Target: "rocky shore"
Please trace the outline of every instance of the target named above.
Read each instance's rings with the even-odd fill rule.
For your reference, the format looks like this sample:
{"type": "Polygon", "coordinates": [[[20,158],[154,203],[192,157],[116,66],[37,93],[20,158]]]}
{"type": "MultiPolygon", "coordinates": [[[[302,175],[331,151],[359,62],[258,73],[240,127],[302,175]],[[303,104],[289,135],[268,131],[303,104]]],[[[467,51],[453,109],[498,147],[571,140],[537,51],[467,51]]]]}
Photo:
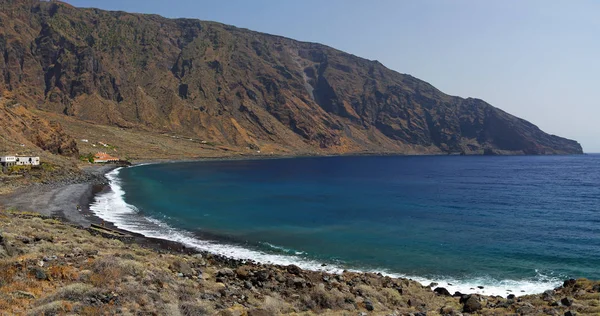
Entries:
{"type": "Polygon", "coordinates": [[[338,275],[312,271],[305,271],[295,266],[266,265],[250,261],[233,260],[205,253],[198,253],[176,244],[132,235],[126,237],[101,233],[93,228],[87,228],[55,218],[32,213],[3,210],[0,214],[0,315],[53,315],[62,314],[101,315],[113,314],[132,315],[277,315],[281,314],[386,315],[600,315],[600,282],[593,282],[585,279],[565,281],[561,287],[536,295],[502,297],[451,293],[441,287],[433,289],[411,280],[391,278],[379,274],[346,272],[338,275]]]}

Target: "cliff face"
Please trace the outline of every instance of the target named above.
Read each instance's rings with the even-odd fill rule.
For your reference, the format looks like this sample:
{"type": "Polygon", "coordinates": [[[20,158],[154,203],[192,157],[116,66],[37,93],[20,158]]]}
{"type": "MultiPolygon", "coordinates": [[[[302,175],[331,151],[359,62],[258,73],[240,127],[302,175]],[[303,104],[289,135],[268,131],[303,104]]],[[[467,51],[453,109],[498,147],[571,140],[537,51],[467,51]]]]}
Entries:
{"type": "Polygon", "coordinates": [[[16,93],[26,104],[34,104],[39,108],[102,124],[177,133],[196,137],[220,144],[256,149],[265,148],[284,148],[296,152],[344,153],[357,152],[502,154],[507,153],[544,154],[583,153],[578,142],[546,134],[534,125],[495,108],[481,100],[448,96],[424,81],[388,69],[378,62],[357,57],[320,44],[306,43],[211,22],[183,19],[168,19],[157,16],[74,8],[64,4],[32,1],[3,1],[0,16],[0,51],[4,55],[0,67],[4,79],[0,86],[16,93]]]}
{"type": "Polygon", "coordinates": [[[2,151],[8,151],[0,154],[13,154],[16,152],[32,152],[31,148],[36,147],[54,154],[66,156],[75,156],[79,154],[76,142],[72,137],[66,134],[60,125],[54,122],[50,122],[35,114],[19,104],[11,104],[15,101],[7,102],[4,100],[0,100],[0,143],[2,151]]]}

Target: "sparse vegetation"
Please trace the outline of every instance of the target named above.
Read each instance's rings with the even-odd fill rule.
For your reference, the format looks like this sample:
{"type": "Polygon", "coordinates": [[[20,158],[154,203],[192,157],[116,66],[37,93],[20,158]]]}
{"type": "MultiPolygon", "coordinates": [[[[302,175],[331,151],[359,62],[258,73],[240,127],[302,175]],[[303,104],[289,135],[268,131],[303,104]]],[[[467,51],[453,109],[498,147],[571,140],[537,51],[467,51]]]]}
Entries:
{"type": "MultiPolygon", "coordinates": [[[[407,315],[425,311],[429,315],[457,315],[464,310],[460,298],[435,294],[430,288],[405,279],[394,279],[370,273],[348,273],[334,275],[318,272],[303,271],[296,268],[243,263],[209,255],[180,254],[149,249],[137,244],[130,244],[93,235],[89,232],[54,219],[42,217],[35,214],[0,210],[0,315],[59,315],[64,314],[93,315],[133,314],[184,315],[248,315],[313,314],[354,315],[364,312],[376,315],[407,315]]],[[[553,313],[561,315],[570,310],[583,315],[600,313],[600,283],[582,279],[568,282],[550,295],[531,295],[512,300],[496,297],[476,296],[482,308],[470,314],[493,315],[553,313]],[[565,297],[571,297],[575,303],[568,308],[559,302],[565,297]]]]}

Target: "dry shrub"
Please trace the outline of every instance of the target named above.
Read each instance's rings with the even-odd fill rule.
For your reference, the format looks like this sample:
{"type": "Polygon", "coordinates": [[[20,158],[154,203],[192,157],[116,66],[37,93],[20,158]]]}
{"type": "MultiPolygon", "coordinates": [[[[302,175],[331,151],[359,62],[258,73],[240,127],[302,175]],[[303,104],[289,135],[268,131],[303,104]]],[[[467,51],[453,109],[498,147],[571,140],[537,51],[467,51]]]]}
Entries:
{"type": "Polygon", "coordinates": [[[84,298],[88,296],[93,296],[99,292],[92,286],[87,284],[81,283],[74,283],[69,285],[68,285],[61,288],[51,295],[43,299],[42,303],[62,300],[66,300],[75,302],[80,301],[84,298]]]}
{"type": "Polygon", "coordinates": [[[90,276],[90,281],[96,286],[107,286],[115,283],[120,281],[123,276],[127,274],[128,271],[124,270],[124,269],[119,258],[112,256],[106,256],[93,262],[91,267],[92,273],[90,276]]]}
{"type": "Polygon", "coordinates": [[[378,302],[382,303],[385,305],[386,301],[387,301],[385,296],[370,286],[364,285],[358,285],[356,288],[359,290],[363,297],[364,297],[372,301],[373,303],[378,302]]]}
{"type": "Polygon", "coordinates": [[[81,308],[78,312],[79,315],[86,316],[99,316],[110,315],[114,315],[114,306],[104,305],[102,306],[85,306],[81,308]]]}
{"type": "Polygon", "coordinates": [[[70,266],[66,266],[60,265],[58,266],[51,266],[48,270],[49,275],[54,279],[71,280],[69,281],[75,280],[79,278],[79,274],[76,269],[70,266]]]}
{"type": "Polygon", "coordinates": [[[270,296],[266,296],[265,299],[264,305],[264,309],[275,315],[278,315],[291,312],[292,310],[291,306],[284,301],[282,299],[270,296]]]}
{"type": "Polygon", "coordinates": [[[72,307],[71,305],[65,305],[64,302],[60,301],[55,301],[38,307],[31,310],[26,314],[29,315],[35,316],[42,315],[55,315],[62,314],[71,311],[65,308],[72,307]]]}
{"type": "Polygon", "coordinates": [[[194,302],[182,302],[179,307],[179,310],[182,316],[192,316],[213,315],[215,312],[213,306],[211,306],[209,302],[201,301],[194,302]]]}
{"type": "Polygon", "coordinates": [[[390,288],[385,288],[381,290],[381,294],[385,297],[386,305],[391,306],[400,306],[405,307],[407,304],[405,298],[404,300],[398,291],[398,290],[390,288]]]}
{"type": "Polygon", "coordinates": [[[12,282],[14,278],[18,271],[18,269],[11,262],[5,261],[0,261],[0,287],[1,287],[12,282]]]}

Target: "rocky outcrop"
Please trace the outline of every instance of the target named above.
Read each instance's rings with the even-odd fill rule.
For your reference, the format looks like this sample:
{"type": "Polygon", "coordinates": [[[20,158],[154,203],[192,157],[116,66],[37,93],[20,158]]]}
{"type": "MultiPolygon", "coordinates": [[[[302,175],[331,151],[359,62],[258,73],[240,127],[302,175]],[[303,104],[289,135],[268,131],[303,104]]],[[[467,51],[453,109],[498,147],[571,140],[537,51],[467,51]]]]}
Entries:
{"type": "MultiPolygon", "coordinates": [[[[60,124],[49,121],[30,111],[24,107],[13,101],[9,101],[0,99],[0,127],[2,140],[7,143],[2,147],[15,148],[20,151],[30,151],[32,146],[48,151],[54,154],[66,156],[75,156],[79,153],[76,143],[73,138],[65,133],[60,124]],[[20,147],[22,145],[28,144],[30,146],[20,147]]],[[[5,150],[8,148],[1,148],[5,150]]]]}
{"type": "Polygon", "coordinates": [[[307,43],[210,22],[185,19],[168,19],[157,16],[74,8],[60,2],[4,1],[6,9],[0,12],[0,48],[4,61],[0,66],[4,79],[1,86],[42,109],[97,123],[187,135],[221,144],[253,149],[278,148],[294,152],[346,153],[355,152],[498,154],[570,154],[583,152],[577,142],[544,133],[534,125],[495,108],[481,100],[448,96],[425,82],[408,75],[395,72],[379,63],[354,56],[320,44],[307,43]]]}

